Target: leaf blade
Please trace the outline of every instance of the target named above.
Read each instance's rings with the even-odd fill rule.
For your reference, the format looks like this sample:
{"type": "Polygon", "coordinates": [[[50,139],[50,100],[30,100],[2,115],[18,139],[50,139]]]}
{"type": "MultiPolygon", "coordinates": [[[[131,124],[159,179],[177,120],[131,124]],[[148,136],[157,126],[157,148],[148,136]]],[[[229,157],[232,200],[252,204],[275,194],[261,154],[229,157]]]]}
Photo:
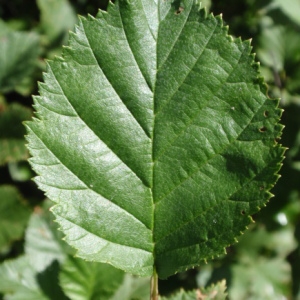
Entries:
{"type": "Polygon", "coordinates": [[[234,40],[229,37],[220,17],[208,16],[190,1],[180,3],[168,1],[147,2],[140,0],[124,1],[109,4],[108,13],[100,11],[96,18],[81,18],[74,34],[70,35],[70,47],[64,48],[63,57],[49,63],[44,83],[40,85],[40,96],[34,99],[39,118],[27,124],[29,134],[28,138],[33,168],[40,176],[35,179],[38,184],[56,204],[52,209],[68,242],[78,250],[78,255],[88,260],[106,262],[134,274],[150,276],[155,266],[161,279],[174,273],[198,265],[204,260],[220,254],[251,221],[250,215],[256,212],[270,197],[268,191],[276,180],[284,149],[273,140],[281,134],[282,126],[277,124],[281,115],[277,101],[268,99],[263,81],[258,76],[258,66],[254,61],[249,41],[234,40]],[[145,12],[146,5],[151,10],[148,15],[156,15],[151,24],[145,12]]]}

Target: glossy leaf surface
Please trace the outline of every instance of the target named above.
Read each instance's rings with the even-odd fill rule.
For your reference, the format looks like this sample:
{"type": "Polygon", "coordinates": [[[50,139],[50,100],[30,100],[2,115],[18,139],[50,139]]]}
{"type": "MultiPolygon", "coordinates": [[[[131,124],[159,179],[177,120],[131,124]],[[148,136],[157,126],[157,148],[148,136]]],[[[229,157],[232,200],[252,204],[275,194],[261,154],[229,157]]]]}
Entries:
{"type": "Polygon", "coordinates": [[[280,134],[282,126],[277,124],[282,112],[277,108],[277,102],[268,98],[248,41],[234,40],[229,37],[220,17],[208,16],[191,1],[177,1],[121,0],[109,5],[107,12],[100,11],[97,17],[82,18],[63,53],[63,57],[50,62],[44,78],[46,83],[40,83],[40,96],[34,98],[38,118],[28,124],[28,139],[32,166],[39,175],[35,181],[56,204],[52,209],[69,243],[78,250],[78,255],[87,260],[105,262],[137,275],[150,276],[156,267],[160,279],[198,265],[204,260],[223,253],[226,246],[232,243],[251,221],[249,216],[259,210],[270,197],[269,190],[275,182],[284,151],[275,140],[280,134]]]}

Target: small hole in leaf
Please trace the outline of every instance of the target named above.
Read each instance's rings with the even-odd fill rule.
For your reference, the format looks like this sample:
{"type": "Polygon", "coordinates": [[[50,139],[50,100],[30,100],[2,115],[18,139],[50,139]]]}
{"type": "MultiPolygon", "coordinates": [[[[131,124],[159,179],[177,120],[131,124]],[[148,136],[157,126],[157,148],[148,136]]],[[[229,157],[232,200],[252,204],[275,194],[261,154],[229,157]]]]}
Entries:
{"type": "Polygon", "coordinates": [[[245,215],[246,213],[243,209],[241,212],[242,215],[245,215]]]}
{"type": "Polygon", "coordinates": [[[258,130],[261,132],[266,132],[267,128],[266,127],[262,127],[258,130]]]}
{"type": "Polygon", "coordinates": [[[269,112],[268,111],[264,111],[264,116],[267,117],[269,116],[269,112]]]}
{"type": "Polygon", "coordinates": [[[177,11],[176,10],[175,14],[178,15],[185,9],[183,7],[179,7],[177,11]]]}

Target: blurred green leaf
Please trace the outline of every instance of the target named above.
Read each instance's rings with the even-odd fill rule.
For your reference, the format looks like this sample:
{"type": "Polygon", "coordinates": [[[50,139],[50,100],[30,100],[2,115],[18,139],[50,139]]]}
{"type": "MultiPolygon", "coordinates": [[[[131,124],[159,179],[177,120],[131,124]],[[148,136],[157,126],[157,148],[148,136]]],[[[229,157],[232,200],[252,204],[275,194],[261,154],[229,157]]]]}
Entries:
{"type": "Polygon", "coordinates": [[[28,159],[28,151],[25,145],[25,140],[24,135],[25,133],[25,129],[22,123],[24,121],[30,119],[32,114],[30,109],[17,103],[14,103],[10,105],[7,105],[3,102],[0,106],[0,166],[9,162],[16,162],[22,160],[28,159]]]}
{"type": "MultiPolygon", "coordinates": [[[[215,284],[213,284],[208,287],[204,289],[201,289],[201,293],[204,295],[203,300],[223,300],[227,299],[227,295],[226,290],[227,289],[225,280],[223,280],[215,284]]],[[[198,298],[201,299],[201,297],[198,298]]]]}
{"type": "Polygon", "coordinates": [[[57,262],[53,262],[49,267],[42,272],[37,272],[30,263],[27,256],[22,256],[13,260],[8,260],[0,265],[0,291],[5,295],[5,299],[10,300],[66,300],[68,299],[63,293],[58,284],[58,276],[59,266],[57,262]]]}
{"type": "Polygon", "coordinates": [[[60,275],[60,283],[65,293],[71,300],[95,300],[99,299],[108,300],[148,300],[150,293],[150,278],[139,278],[125,273],[109,265],[95,262],[87,262],[79,258],[70,257],[63,265],[60,275]]]}
{"type": "Polygon", "coordinates": [[[289,284],[291,281],[290,265],[284,259],[279,257],[271,259],[265,258],[264,257],[248,258],[245,257],[239,264],[234,264],[231,269],[232,271],[232,282],[229,290],[230,300],[275,300],[286,299],[290,296],[289,293],[290,288],[289,284]]]}
{"type": "Polygon", "coordinates": [[[37,280],[35,271],[28,261],[27,257],[23,256],[16,259],[7,261],[0,265],[0,291],[6,295],[5,299],[10,300],[51,300],[45,296],[40,288],[37,280]]]}
{"type": "Polygon", "coordinates": [[[150,291],[150,278],[141,278],[133,276],[129,274],[125,274],[123,282],[115,293],[110,299],[111,300],[120,300],[118,299],[127,300],[147,300],[149,299],[150,291]]]}
{"type": "Polygon", "coordinates": [[[297,244],[295,240],[292,228],[287,225],[281,229],[273,232],[268,232],[265,228],[261,227],[253,231],[248,232],[240,238],[239,244],[237,245],[238,257],[238,263],[234,263],[231,268],[232,276],[232,281],[229,290],[230,299],[235,300],[266,300],[281,299],[289,296],[289,284],[291,281],[291,267],[285,258],[296,248],[297,244]]]}
{"type": "MultiPolygon", "coordinates": [[[[180,290],[180,291],[175,294],[176,295],[172,295],[169,297],[164,297],[158,298],[161,300],[195,300],[199,299],[198,297],[199,293],[201,293],[200,291],[188,291],[180,290]]],[[[199,294],[201,295],[203,294],[199,294]]]]}
{"type": "Polygon", "coordinates": [[[268,81],[271,85],[270,89],[270,93],[274,96],[282,98],[282,104],[287,105],[290,103],[294,102],[299,104],[300,102],[297,98],[299,98],[300,90],[300,40],[300,30],[290,26],[278,25],[272,21],[268,16],[261,19],[261,33],[258,39],[258,49],[257,51],[258,57],[264,65],[263,74],[266,75],[268,81]]]}
{"type": "Polygon", "coordinates": [[[11,29],[8,23],[7,23],[1,19],[0,20],[0,36],[6,35],[7,34],[13,32],[12,27],[11,29]]]}
{"type": "Polygon", "coordinates": [[[260,48],[257,52],[259,58],[264,64],[278,72],[284,70],[285,56],[285,47],[286,49],[285,40],[285,35],[284,37],[285,29],[283,26],[267,26],[263,28],[262,33],[259,40],[260,44],[260,48]]]}
{"type": "Polygon", "coordinates": [[[294,237],[293,229],[289,226],[285,226],[278,230],[270,232],[263,227],[259,227],[246,233],[239,238],[239,242],[237,246],[237,250],[240,255],[250,256],[255,258],[263,253],[262,251],[273,252],[276,256],[283,257],[283,258],[287,256],[295,249],[297,245],[296,241],[294,237]]]}
{"type": "Polygon", "coordinates": [[[7,245],[15,240],[22,238],[23,234],[29,218],[30,214],[30,210],[24,203],[16,187],[8,185],[0,185],[0,250],[7,245]]]}
{"type": "Polygon", "coordinates": [[[259,45],[258,56],[261,61],[272,69],[274,69],[279,72],[292,65],[300,62],[300,38],[299,31],[291,27],[281,25],[277,25],[272,22],[267,16],[261,20],[261,34],[258,39],[259,45]]]}
{"type": "MultiPolygon", "coordinates": [[[[49,204],[47,200],[42,207],[36,207],[34,212],[31,217],[26,231],[25,240],[25,255],[16,259],[4,262],[0,267],[0,291],[5,294],[5,299],[22,300],[42,300],[46,299],[51,300],[57,299],[62,300],[67,299],[59,286],[58,279],[60,267],[59,263],[64,261],[68,253],[69,248],[61,239],[57,237],[57,225],[53,223],[53,216],[48,212],[49,204]]],[[[13,224],[17,224],[16,220],[11,217],[13,224]]]]}
{"type": "Polygon", "coordinates": [[[17,32],[5,29],[4,26],[0,26],[0,92],[5,93],[14,90],[26,77],[31,75],[36,66],[39,53],[39,36],[33,32],[17,32]]]}
{"type": "MultiPolygon", "coordinates": [[[[63,265],[60,275],[60,283],[66,295],[72,300],[110,300],[111,298],[122,283],[124,276],[124,272],[109,265],[95,262],[87,262],[79,258],[70,257],[63,265]]],[[[125,299],[123,295],[120,299],[125,299]]]]}
{"type": "Polygon", "coordinates": [[[199,289],[191,291],[187,291],[181,290],[176,294],[174,296],[166,297],[161,297],[160,300],[223,300],[227,299],[226,287],[226,283],[225,280],[223,280],[204,289],[199,289]]]}
{"type": "Polygon", "coordinates": [[[267,11],[271,11],[275,9],[278,9],[282,11],[288,17],[294,22],[300,26],[300,17],[299,19],[300,13],[300,4],[299,0],[274,0],[265,8],[267,11]]]}
{"type": "Polygon", "coordinates": [[[20,161],[18,162],[10,162],[8,163],[8,167],[9,173],[11,177],[14,181],[18,181],[22,182],[30,180],[34,174],[29,166],[27,161],[20,161]]]}
{"type": "Polygon", "coordinates": [[[56,260],[61,263],[63,263],[67,257],[68,253],[72,253],[69,247],[62,239],[62,235],[58,228],[57,224],[53,220],[53,215],[49,211],[50,201],[43,202],[43,206],[37,206],[34,211],[29,221],[28,226],[25,237],[25,252],[31,265],[33,266],[36,271],[41,272],[43,271],[56,260]]]}
{"type": "Polygon", "coordinates": [[[46,36],[48,40],[47,42],[56,44],[65,43],[68,35],[68,30],[73,29],[76,22],[76,15],[73,9],[68,0],[36,0],[41,13],[41,21],[40,26],[42,31],[46,36]]]}

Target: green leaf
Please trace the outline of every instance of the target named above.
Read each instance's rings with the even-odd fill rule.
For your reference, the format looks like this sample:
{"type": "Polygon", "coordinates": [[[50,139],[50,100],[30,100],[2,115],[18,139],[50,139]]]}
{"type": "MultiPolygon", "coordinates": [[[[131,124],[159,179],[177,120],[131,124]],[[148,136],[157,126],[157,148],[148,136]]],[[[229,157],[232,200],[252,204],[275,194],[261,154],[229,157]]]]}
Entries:
{"type": "MultiPolygon", "coordinates": [[[[25,237],[25,255],[13,260],[6,260],[0,267],[0,292],[5,293],[5,299],[22,300],[32,300],[57,299],[62,300],[67,299],[60,287],[58,283],[58,277],[60,268],[59,263],[64,261],[69,252],[69,247],[60,238],[56,237],[58,230],[53,231],[57,226],[53,224],[52,215],[47,210],[49,207],[49,201],[45,201],[42,207],[36,207],[29,221],[25,237]]],[[[11,223],[8,229],[12,233],[12,228],[22,219],[18,211],[22,206],[19,204],[14,207],[13,215],[7,209],[5,212],[10,218],[11,223]],[[17,216],[20,219],[16,220],[17,216]]],[[[2,199],[2,194],[0,194],[0,199],[2,199]]],[[[24,226],[25,227],[28,217],[24,226]]]]}
{"type": "Polygon", "coordinates": [[[266,65],[273,68],[274,71],[278,72],[284,70],[285,52],[285,36],[284,34],[286,29],[282,26],[269,26],[264,29],[260,37],[260,44],[261,46],[258,51],[258,55],[260,60],[266,65]]]}
{"type": "Polygon", "coordinates": [[[236,249],[238,257],[238,262],[233,264],[231,271],[231,284],[229,288],[230,299],[234,300],[245,299],[250,300],[254,299],[261,300],[288,298],[289,294],[289,284],[291,281],[291,267],[289,263],[286,259],[297,246],[294,235],[294,230],[286,226],[280,230],[269,233],[265,228],[260,227],[253,231],[250,231],[240,238],[236,249]]]}
{"type": "Polygon", "coordinates": [[[32,267],[25,256],[19,258],[14,260],[4,262],[0,267],[0,292],[7,294],[5,299],[14,300],[44,300],[49,299],[42,292],[39,287],[34,269],[32,267]]]}
{"type": "Polygon", "coordinates": [[[67,257],[67,254],[71,252],[68,246],[65,242],[61,240],[62,237],[60,233],[57,229],[57,224],[53,222],[53,217],[50,213],[48,209],[51,204],[50,201],[46,201],[42,207],[36,207],[29,221],[25,237],[25,252],[31,265],[39,272],[43,271],[53,263],[53,261],[57,261],[63,263],[67,257]]]}
{"type": "Polygon", "coordinates": [[[22,122],[31,118],[31,110],[19,104],[15,103],[8,106],[4,104],[0,104],[0,166],[9,162],[16,162],[22,160],[28,159],[28,151],[25,145],[25,140],[24,138],[25,130],[22,122]]]}
{"type": "Polygon", "coordinates": [[[29,148],[33,157],[30,162],[38,175],[36,182],[56,204],[52,209],[68,243],[79,250],[77,255],[87,260],[109,263],[116,267],[137,275],[150,276],[155,268],[161,279],[200,264],[205,260],[224,253],[224,247],[232,243],[251,221],[249,216],[257,212],[272,195],[268,192],[276,180],[284,150],[275,140],[281,134],[282,126],[278,124],[281,112],[277,107],[278,101],[270,100],[253,58],[250,43],[229,37],[220,17],[208,16],[189,0],[179,1],[120,0],[109,4],[107,12],[100,11],[97,17],[82,18],[75,32],[70,34],[69,47],[64,48],[63,57],[49,62],[45,82],[40,84],[40,96],[34,98],[38,118],[27,124],[29,148]]]}
{"type": "MultiPolygon", "coordinates": [[[[73,300],[90,300],[94,299],[109,300],[114,294],[121,284],[124,277],[124,272],[106,264],[101,264],[93,262],[87,262],[79,258],[74,258],[70,257],[62,267],[62,270],[60,274],[60,283],[66,295],[73,300]]],[[[125,299],[123,296],[119,299],[125,299]]]]}
{"type": "Polygon", "coordinates": [[[8,260],[0,265],[0,291],[5,295],[5,299],[10,300],[53,300],[51,299],[67,300],[58,284],[58,272],[59,266],[57,262],[54,263],[42,272],[37,272],[30,263],[27,256],[22,256],[12,260],[8,260]]]}
{"type": "Polygon", "coordinates": [[[200,291],[189,291],[187,292],[183,290],[180,290],[178,293],[173,296],[169,297],[162,297],[159,299],[164,300],[194,300],[198,299],[198,296],[200,291]]]}
{"type": "Polygon", "coordinates": [[[147,300],[149,299],[150,291],[150,286],[149,281],[151,280],[147,277],[145,278],[141,278],[137,277],[127,274],[125,274],[123,282],[115,293],[110,299],[111,300],[120,300],[118,299],[127,300],[147,300]]]}
{"type": "Polygon", "coordinates": [[[116,269],[109,265],[101,264],[94,262],[88,262],[78,258],[69,257],[69,259],[63,264],[61,273],[60,274],[60,283],[64,292],[71,300],[98,299],[120,300],[118,299],[126,300],[148,300],[150,292],[149,278],[137,278],[116,269]]]}
{"type": "Polygon", "coordinates": [[[259,38],[259,47],[257,53],[260,60],[266,65],[270,67],[273,71],[277,72],[282,71],[286,69],[286,65],[295,65],[299,63],[300,59],[300,47],[299,45],[300,41],[299,32],[291,27],[271,24],[267,18],[263,18],[262,21],[262,30],[261,34],[259,38]]]}
{"type": "Polygon", "coordinates": [[[226,288],[226,284],[225,280],[221,281],[216,284],[213,284],[205,289],[201,289],[190,291],[186,291],[182,290],[175,295],[170,297],[163,297],[159,299],[162,300],[213,300],[226,300],[227,298],[227,293],[225,293],[226,288]]]}
{"type": "Polygon", "coordinates": [[[249,231],[239,239],[239,242],[237,246],[237,251],[242,255],[254,257],[254,261],[263,251],[269,250],[267,251],[271,253],[276,254],[276,256],[285,258],[294,250],[296,249],[297,245],[294,235],[293,228],[289,227],[284,227],[281,229],[273,232],[269,232],[264,228],[260,227],[256,229],[258,230],[249,231]]]}
{"type": "Polygon", "coordinates": [[[27,181],[31,179],[33,175],[33,173],[27,161],[21,161],[19,162],[12,162],[8,163],[8,168],[10,176],[14,181],[27,181]]]}
{"type": "Polygon", "coordinates": [[[37,0],[37,4],[41,12],[41,28],[43,32],[44,32],[51,43],[60,41],[64,42],[67,36],[67,31],[73,28],[75,24],[76,20],[76,16],[74,11],[68,0],[37,0]]]}
{"type": "Polygon", "coordinates": [[[0,246],[0,250],[15,240],[20,239],[23,235],[26,226],[30,215],[30,209],[24,204],[22,199],[18,191],[15,187],[7,185],[0,185],[0,246]]]}
{"type": "Polygon", "coordinates": [[[294,22],[296,23],[294,24],[300,25],[300,21],[299,17],[300,11],[300,4],[298,0],[273,0],[265,9],[269,11],[271,11],[275,9],[279,9],[288,17],[294,22]]]}
{"type": "Polygon", "coordinates": [[[169,297],[161,297],[160,300],[213,300],[226,300],[227,295],[225,292],[226,288],[226,284],[225,280],[221,281],[216,284],[213,284],[205,289],[189,291],[180,290],[178,293],[173,296],[169,297]]]}
{"type": "Polygon", "coordinates": [[[288,297],[289,284],[291,281],[291,272],[289,263],[282,258],[278,257],[271,259],[267,259],[263,257],[260,257],[255,259],[250,258],[242,263],[233,265],[232,270],[232,283],[229,291],[230,299],[235,300],[245,299],[250,300],[262,300],[283,299],[288,297]]]}
{"type": "Polygon", "coordinates": [[[213,284],[206,288],[202,291],[200,292],[204,294],[204,299],[209,300],[215,299],[216,300],[223,300],[227,299],[226,286],[226,281],[224,280],[220,281],[215,284],[213,284]]]}
{"type": "Polygon", "coordinates": [[[35,67],[39,52],[39,39],[38,35],[33,32],[28,33],[24,32],[16,32],[9,30],[5,29],[1,25],[0,30],[0,92],[5,93],[15,89],[25,78],[31,74],[35,67]]]}

